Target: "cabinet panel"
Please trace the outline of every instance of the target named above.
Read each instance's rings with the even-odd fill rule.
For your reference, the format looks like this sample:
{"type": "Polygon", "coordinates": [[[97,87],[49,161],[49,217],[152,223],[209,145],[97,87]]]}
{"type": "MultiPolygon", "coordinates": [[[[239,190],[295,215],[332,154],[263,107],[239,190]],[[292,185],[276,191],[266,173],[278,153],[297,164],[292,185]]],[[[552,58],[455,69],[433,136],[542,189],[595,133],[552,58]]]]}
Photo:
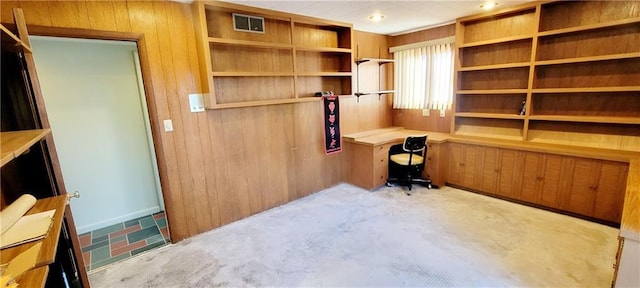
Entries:
{"type": "Polygon", "coordinates": [[[590,216],[593,209],[595,198],[595,182],[597,182],[597,178],[598,161],[581,158],[576,158],[574,162],[570,179],[571,183],[568,193],[568,201],[565,207],[566,210],[583,215],[590,216]]]}
{"type": "Polygon", "coordinates": [[[543,154],[539,153],[531,152],[525,152],[524,159],[523,169],[522,188],[520,198],[522,200],[530,202],[537,203],[540,195],[540,189],[541,185],[539,185],[542,175],[539,174],[541,170],[543,163],[543,154]]]}
{"type": "Polygon", "coordinates": [[[597,189],[595,197],[595,204],[592,215],[593,217],[614,222],[620,222],[621,218],[623,204],[628,170],[628,164],[615,162],[601,161],[600,176],[597,185],[597,189]]]}
{"type": "Polygon", "coordinates": [[[544,156],[543,169],[539,174],[542,175],[539,203],[546,206],[556,208],[560,208],[561,198],[561,187],[560,183],[563,166],[563,157],[558,155],[546,154],[544,156]]]}
{"type": "Polygon", "coordinates": [[[449,159],[448,176],[447,178],[449,183],[461,185],[463,184],[463,173],[464,157],[463,152],[464,148],[462,144],[454,143],[449,143],[449,159]]]}
{"type": "Polygon", "coordinates": [[[466,187],[478,187],[481,181],[482,169],[482,155],[480,146],[470,145],[465,145],[464,150],[463,174],[463,178],[462,185],[466,187]]]}
{"type": "Polygon", "coordinates": [[[492,193],[496,193],[498,180],[500,175],[499,164],[499,148],[486,147],[481,150],[483,150],[482,157],[483,163],[481,172],[481,181],[480,189],[484,192],[492,193]]]}
{"type": "Polygon", "coordinates": [[[508,197],[518,199],[522,188],[522,179],[524,170],[522,164],[524,161],[524,153],[519,151],[503,149],[500,156],[498,165],[500,173],[497,190],[497,194],[508,197]]]}

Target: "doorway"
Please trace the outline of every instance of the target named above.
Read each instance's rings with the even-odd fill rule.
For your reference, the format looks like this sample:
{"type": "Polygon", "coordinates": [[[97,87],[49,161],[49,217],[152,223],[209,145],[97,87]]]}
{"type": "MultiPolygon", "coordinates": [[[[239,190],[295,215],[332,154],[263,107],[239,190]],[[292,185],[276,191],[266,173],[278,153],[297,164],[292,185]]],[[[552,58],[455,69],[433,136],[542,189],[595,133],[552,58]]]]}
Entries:
{"type": "Polygon", "coordinates": [[[31,36],[31,41],[36,66],[66,188],[71,193],[78,191],[81,197],[70,202],[83,252],[88,270],[97,268],[167,243],[168,239],[162,194],[141,74],[136,42],[128,41],[94,40],[72,38],[31,36]]]}

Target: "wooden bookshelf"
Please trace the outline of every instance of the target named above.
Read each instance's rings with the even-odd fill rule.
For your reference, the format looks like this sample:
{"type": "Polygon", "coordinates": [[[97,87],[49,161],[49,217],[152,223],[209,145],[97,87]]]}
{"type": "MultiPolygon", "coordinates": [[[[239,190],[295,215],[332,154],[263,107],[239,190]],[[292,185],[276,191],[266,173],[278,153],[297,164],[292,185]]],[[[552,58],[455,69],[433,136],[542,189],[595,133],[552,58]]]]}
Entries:
{"type": "Polygon", "coordinates": [[[197,37],[201,63],[205,92],[209,92],[204,104],[207,109],[222,109],[306,102],[319,91],[333,91],[338,95],[352,95],[352,28],[351,24],[320,19],[223,2],[214,1],[205,3],[199,2],[193,5],[196,18],[197,37]],[[249,33],[233,29],[232,13],[256,16],[264,18],[264,33],[249,33]]]}
{"type": "Polygon", "coordinates": [[[3,166],[29,149],[33,145],[41,140],[51,132],[50,129],[37,129],[33,130],[13,131],[0,133],[1,145],[0,149],[1,153],[1,166],[3,166]]]}
{"type": "Polygon", "coordinates": [[[457,19],[456,82],[452,134],[503,139],[515,139],[519,136],[523,142],[543,143],[635,151],[640,151],[640,85],[640,3],[631,1],[558,1],[525,4],[512,8],[457,19]],[[523,100],[525,104],[525,115],[518,115],[523,100]]]}

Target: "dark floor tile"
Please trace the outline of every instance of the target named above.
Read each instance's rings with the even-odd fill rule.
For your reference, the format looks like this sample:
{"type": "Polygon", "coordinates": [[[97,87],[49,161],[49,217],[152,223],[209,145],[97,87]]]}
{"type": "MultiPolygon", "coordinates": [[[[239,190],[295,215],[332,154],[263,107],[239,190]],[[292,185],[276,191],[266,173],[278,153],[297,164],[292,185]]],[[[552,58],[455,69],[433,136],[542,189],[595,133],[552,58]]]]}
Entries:
{"type": "Polygon", "coordinates": [[[111,244],[116,243],[125,239],[126,239],[126,235],[121,235],[110,239],[110,242],[111,244]]]}
{"type": "Polygon", "coordinates": [[[148,217],[143,218],[139,220],[142,229],[146,228],[157,225],[156,224],[156,223],[152,216],[148,216],[148,217]]]}
{"type": "Polygon", "coordinates": [[[96,263],[103,261],[110,258],[110,249],[108,246],[104,246],[91,251],[91,262],[92,266],[96,263]]]}
{"type": "Polygon", "coordinates": [[[127,234],[127,238],[129,242],[130,243],[134,243],[141,240],[160,234],[161,233],[156,225],[137,231],[127,234]]]}
{"type": "Polygon", "coordinates": [[[92,264],[92,269],[96,269],[103,266],[119,261],[126,259],[130,257],[131,257],[130,253],[125,253],[120,255],[106,259],[93,263],[92,264]]]}
{"type": "Polygon", "coordinates": [[[149,250],[155,248],[160,247],[166,245],[164,241],[159,242],[153,243],[141,248],[136,249],[131,251],[131,255],[134,256],[138,254],[149,250]]]}
{"type": "Polygon", "coordinates": [[[108,235],[105,235],[101,236],[97,236],[99,237],[93,236],[96,238],[92,238],[91,244],[92,243],[96,243],[104,241],[108,239],[108,235]]]}
{"type": "Polygon", "coordinates": [[[92,237],[94,238],[99,237],[105,235],[107,235],[112,232],[124,229],[126,227],[123,227],[123,223],[119,223],[112,225],[102,228],[92,231],[92,237]]]}
{"type": "Polygon", "coordinates": [[[139,223],[138,219],[134,219],[126,221],[124,223],[125,228],[128,228],[139,224],[139,223]]]}
{"type": "Polygon", "coordinates": [[[109,246],[109,240],[107,239],[99,242],[93,243],[91,245],[81,248],[82,252],[85,252],[95,250],[105,246],[109,246]]]}
{"type": "Polygon", "coordinates": [[[166,218],[160,218],[162,219],[157,219],[156,222],[159,228],[167,227],[166,226],[166,218]]]}

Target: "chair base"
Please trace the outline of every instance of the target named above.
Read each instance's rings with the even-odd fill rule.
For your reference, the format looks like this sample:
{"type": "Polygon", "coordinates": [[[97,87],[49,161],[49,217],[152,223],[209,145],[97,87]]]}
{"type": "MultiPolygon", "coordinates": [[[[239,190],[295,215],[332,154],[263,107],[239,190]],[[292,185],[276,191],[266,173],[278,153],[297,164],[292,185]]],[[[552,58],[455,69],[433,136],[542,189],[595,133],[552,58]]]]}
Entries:
{"type": "Polygon", "coordinates": [[[386,183],[386,186],[391,187],[393,183],[397,183],[401,185],[406,186],[408,187],[408,191],[406,191],[406,193],[409,197],[411,195],[412,185],[415,184],[421,185],[427,188],[428,189],[437,189],[440,187],[430,182],[432,181],[428,179],[414,178],[410,179],[404,178],[405,179],[399,178],[389,178],[386,183]]]}

